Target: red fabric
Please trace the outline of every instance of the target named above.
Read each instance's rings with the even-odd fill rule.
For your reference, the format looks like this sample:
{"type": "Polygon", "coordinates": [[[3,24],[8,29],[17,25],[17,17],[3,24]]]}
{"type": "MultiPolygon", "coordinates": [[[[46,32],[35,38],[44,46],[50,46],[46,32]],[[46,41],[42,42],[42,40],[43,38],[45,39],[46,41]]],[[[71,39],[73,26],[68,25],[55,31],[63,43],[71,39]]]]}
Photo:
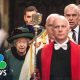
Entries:
{"type": "MultiPolygon", "coordinates": [[[[50,71],[51,59],[52,55],[53,51],[52,53],[54,47],[53,43],[49,43],[51,44],[45,46],[42,51],[41,57],[42,69],[42,80],[50,80],[50,71]]],[[[72,42],[70,42],[71,44],[71,76],[72,80],[80,80],[79,77],[80,77],[79,74],[80,73],[79,70],[79,55],[80,51],[78,50],[80,49],[77,45],[72,42]]]]}

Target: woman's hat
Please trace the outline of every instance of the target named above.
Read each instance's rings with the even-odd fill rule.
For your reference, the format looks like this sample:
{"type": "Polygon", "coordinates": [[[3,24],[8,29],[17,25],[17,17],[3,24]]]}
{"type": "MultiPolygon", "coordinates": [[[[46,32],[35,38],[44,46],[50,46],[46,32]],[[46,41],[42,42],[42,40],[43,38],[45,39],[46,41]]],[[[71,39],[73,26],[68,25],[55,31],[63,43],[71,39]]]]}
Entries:
{"type": "Polygon", "coordinates": [[[14,41],[16,39],[24,37],[25,38],[33,39],[34,35],[33,32],[32,32],[26,27],[27,28],[21,27],[14,29],[11,35],[8,39],[9,44],[10,43],[14,41]]]}

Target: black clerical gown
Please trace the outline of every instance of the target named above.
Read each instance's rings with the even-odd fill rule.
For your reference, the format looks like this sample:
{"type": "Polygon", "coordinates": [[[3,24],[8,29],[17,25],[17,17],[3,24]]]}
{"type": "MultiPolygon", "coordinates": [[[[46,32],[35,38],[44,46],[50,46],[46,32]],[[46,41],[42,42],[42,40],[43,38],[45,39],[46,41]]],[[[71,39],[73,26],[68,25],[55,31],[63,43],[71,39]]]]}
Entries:
{"type": "Polygon", "coordinates": [[[71,80],[71,72],[70,59],[71,54],[70,53],[70,46],[68,42],[67,44],[67,50],[65,50],[62,48],[61,48],[57,50],[53,49],[54,53],[54,55],[52,54],[51,64],[50,75],[50,80],[71,80]]]}
{"type": "MultiPolygon", "coordinates": [[[[68,76],[69,78],[69,80],[79,80],[80,79],[79,70],[80,72],[79,65],[79,61],[80,51],[80,47],[76,44],[71,41],[69,43],[70,47],[67,53],[66,51],[67,54],[69,52],[69,54],[63,56],[67,56],[63,58],[64,60],[62,63],[60,62],[61,64],[61,66],[58,62],[58,64],[56,63],[57,61],[55,61],[52,60],[55,60],[57,59],[53,59],[51,58],[53,57],[54,58],[54,56],[56,56],[54,52],[56,52],[52,50],[54,50],[54,45],[55,44],[51,43],[47,45],[42,49],[41,54],[39,54],[40,56],[38,56],[37,60],[38,59],[37,62],[41,65],[37,65],[41,67],[37,67],[41,70],[39,70],[41,73],[41,80],[51,80],[49,79],[53,80],[51,78],[51,74],[52,75],[55,75],[55,77],[53,76],[53,79],[57,76],[56,75],[57,74],[59,74],[57,75],[61,77],[61,76],[65,76],[64,79],[60,79],[63,80],[65,80],[65,77],[68,76]],[[60,74],[57,73],[52,72],[55,70],[57,71],[58,68],[59,67],[59,71],[57,72],[62,71],[60,70],[61,68],[63,71],[62,72],[58,73],[60,74]],[[65,70],[64,71],[63,69],[62,67],[64,67],[65,70]],[[51,70],[52,66],[54,69],[51,70]],[[67,69],[69,71],[66,71],[66,67],[67,69]],[[68,59],[66,62],[67,57],[68,59]],[[56,65],[57,67],[53,66],[56,65]],[[52,61],[54,61],[52,63],[51,60],[52,61]],[[62,73],[61,75],[60,73],[62,73]],[[40,57],[40,60],[39,58],[40,57]],[[67,64],[64,64],[65,63],[67,64]]],[[[63,57],[62,55],[61,57],[63,57]]],[[[58,60],[59,62],[58,58],[57,60],[58,60]]],[[[59,80],[58,78],[57,80],[59,80]]]]}

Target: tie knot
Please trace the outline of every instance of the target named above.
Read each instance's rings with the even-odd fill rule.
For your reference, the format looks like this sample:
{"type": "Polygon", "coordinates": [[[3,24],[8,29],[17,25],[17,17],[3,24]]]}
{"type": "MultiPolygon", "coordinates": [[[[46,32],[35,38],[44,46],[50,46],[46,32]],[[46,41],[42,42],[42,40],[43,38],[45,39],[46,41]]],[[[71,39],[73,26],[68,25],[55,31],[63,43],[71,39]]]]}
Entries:
{"type": "Polygon", "coordinates": [[[73,29],[70,31],[75,32],[75,30],[73,29]]]}

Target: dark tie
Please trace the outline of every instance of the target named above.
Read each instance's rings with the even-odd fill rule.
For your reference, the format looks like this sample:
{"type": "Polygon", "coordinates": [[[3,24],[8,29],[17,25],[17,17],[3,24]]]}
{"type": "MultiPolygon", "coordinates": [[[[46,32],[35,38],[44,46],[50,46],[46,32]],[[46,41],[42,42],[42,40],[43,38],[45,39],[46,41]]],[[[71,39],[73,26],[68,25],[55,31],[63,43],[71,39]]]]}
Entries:
{"type": "Polygon", "coordinates": [[[72,33],[72,38],[75,42],[76,41],[76,37],[75,30],[72,30],[73,35],[72,33]]]}

